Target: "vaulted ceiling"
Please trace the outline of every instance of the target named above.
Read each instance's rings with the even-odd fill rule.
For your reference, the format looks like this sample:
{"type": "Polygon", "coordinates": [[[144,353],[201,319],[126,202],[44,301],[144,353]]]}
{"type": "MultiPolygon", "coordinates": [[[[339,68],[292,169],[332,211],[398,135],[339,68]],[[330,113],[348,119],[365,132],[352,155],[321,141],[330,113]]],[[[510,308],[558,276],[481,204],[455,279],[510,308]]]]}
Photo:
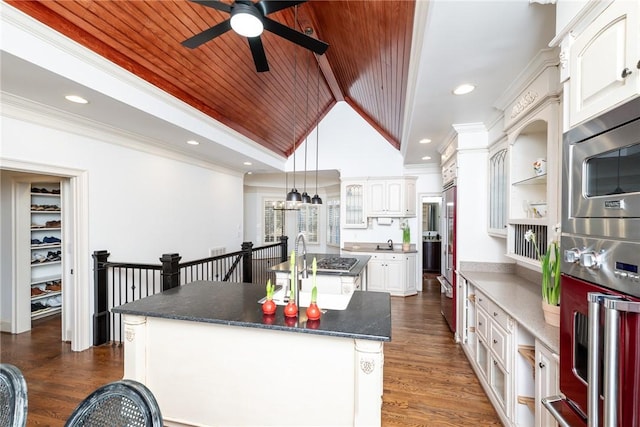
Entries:
{"type": "Polygon", "coordinates": [[[296,23],[293,7],[268,15],[274,20],[327,42],[330,46],[324,55],[318,56],[267,31],[261,35],[270,70],[263,73],[256,72],[247,39],[231,31],[192,50],[181,45],[184,40],[227,19],[229,14],[187,0],[109,1],[100,0],[32,1],[7,0],[11,5],[253,140],[279,155],[288,156],[294,148],[337,101],[346,101],[398,150],[401,142],[415,2],[411,0],[388,1],[338,0],[309,1],[298,6],[296,23]]]}

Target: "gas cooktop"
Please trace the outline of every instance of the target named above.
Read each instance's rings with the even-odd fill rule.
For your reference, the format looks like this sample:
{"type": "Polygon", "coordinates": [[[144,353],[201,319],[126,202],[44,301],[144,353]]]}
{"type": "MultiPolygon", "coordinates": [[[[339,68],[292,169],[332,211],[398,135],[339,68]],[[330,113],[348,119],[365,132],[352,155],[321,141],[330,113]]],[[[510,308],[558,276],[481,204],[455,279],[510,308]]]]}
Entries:
{"type": "Polygon", "coordinates": [[[324,270],[327,271],[349,271],[354,267],[357,262],[356,258],[329,257],[328,257],[317,260],[317,270],[320,271],[324,270]]]}

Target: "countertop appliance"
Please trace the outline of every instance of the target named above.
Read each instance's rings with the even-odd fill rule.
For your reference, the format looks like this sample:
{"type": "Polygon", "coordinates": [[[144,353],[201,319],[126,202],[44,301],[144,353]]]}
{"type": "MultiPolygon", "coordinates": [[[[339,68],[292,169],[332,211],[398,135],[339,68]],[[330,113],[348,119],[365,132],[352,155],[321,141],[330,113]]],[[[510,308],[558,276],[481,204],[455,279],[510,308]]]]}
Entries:
{"type": "Polygon", "coordinates": [[[320,271],[350,271],[354,267],[357,262],[357,258],[332,257],[328,257],[317,260],[317,270],[320,271]]]}
{"type": "Polygon", "coordinates": [[[640,99],[636,99],[565,134],[563,164],[563,209],[561,247],[563,253],[560,334],[560,390],[563,396],[547,397],[542,401],[562,426],[617,427],[640,427],[640,166],[640,99]]]}
{"type": "Polygon", "coordinates": [[[456,191],[455,180],[446,185],[443,192],[443,196],[445,207],[445,214],[443,218],[445,222],[443,229],[445,231],[442,240],[442,249],[443,253],[442,262],[442,275],[438,277],[441,287],[441,312],[451,330],[455,335],[456,329],[456,272],[455,268],[456,264],[456,191]]]}

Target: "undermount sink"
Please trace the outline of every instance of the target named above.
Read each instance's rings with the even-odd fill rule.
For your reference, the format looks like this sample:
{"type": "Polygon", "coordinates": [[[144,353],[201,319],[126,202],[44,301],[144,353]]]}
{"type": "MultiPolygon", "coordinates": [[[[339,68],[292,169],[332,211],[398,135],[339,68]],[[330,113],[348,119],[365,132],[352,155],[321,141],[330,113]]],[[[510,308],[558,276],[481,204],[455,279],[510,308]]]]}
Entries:
{"type": "MultiPolygon", "coordinates": [[[[354,292],[352,292],[345,294],[336,294],[322,293],[317,295],[317,304],[320,309],[325,310],[345,310],[347,307],[354,292]]],[[[311,297],[311,292],[300,291],[299,296],[299,307],[307,307],[310,305],[311,297]]],[[[273,300],[277,305],[286,305],[287,303],[284,298],[284,288],[280,288],[274,293],[273,300]]],[[[258,303],[262,304],[266,298],[261,298],[258,303]]]]}
{"type": "Polygon", "coordinates": [[[391,247],[381,247],[378,245],[377,244],[376,250],[379,251],[391,251],[395,248],[391,247]]]}

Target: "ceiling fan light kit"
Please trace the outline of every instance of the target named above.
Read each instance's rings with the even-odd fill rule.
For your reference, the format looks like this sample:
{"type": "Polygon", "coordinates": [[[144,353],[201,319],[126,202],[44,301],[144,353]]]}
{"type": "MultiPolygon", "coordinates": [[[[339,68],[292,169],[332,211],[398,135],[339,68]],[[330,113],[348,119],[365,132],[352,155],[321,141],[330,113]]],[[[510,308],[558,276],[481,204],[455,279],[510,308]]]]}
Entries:
{"type": "Polygon", "coordinates": [[[262,34],[264,26],[261,19],[261,15],[253,5],[239,3],[234,6],[231,12],[230,24],[232,29],[239,34],[246,37],[256,37],[262,34]]]}

